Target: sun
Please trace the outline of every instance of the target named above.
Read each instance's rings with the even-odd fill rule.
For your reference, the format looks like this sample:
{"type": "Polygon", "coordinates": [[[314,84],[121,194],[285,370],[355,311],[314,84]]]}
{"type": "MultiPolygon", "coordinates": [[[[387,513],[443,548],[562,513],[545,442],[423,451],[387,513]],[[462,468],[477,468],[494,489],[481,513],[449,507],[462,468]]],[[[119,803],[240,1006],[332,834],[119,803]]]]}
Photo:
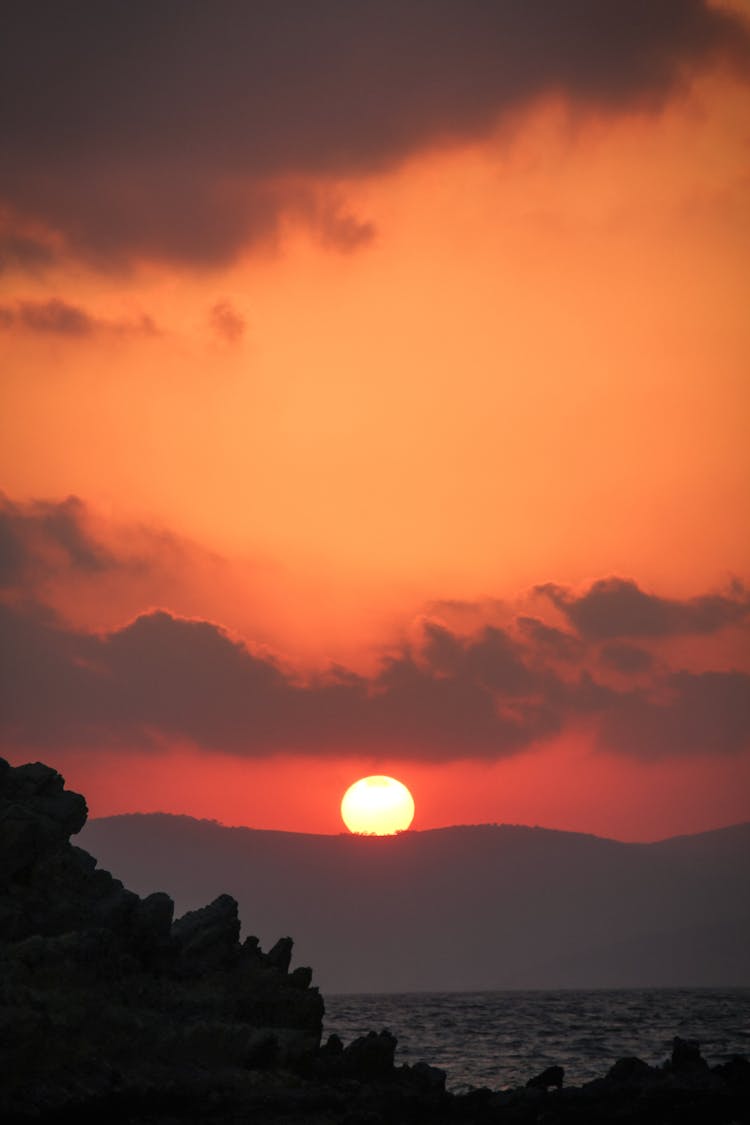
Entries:
{"type": "Polygon", "coordinates": [[[348,788],[341,801],[341,816],[346,826],[353,834],[390,835],[406,830],[412,822],[415,810],[414,800],[408,788],[396,779],[382,775],[373,775],[359,780],[348,788]]]}

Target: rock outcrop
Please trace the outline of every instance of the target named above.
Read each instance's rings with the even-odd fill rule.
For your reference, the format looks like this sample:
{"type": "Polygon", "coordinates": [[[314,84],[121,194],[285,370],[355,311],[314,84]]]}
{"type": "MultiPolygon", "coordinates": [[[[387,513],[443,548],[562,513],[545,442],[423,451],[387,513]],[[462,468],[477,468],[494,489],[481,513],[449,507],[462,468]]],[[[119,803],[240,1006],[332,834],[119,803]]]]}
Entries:
{"type": "Polygon", "coordinates": [[[526,1089],[537,1089],[546,1090],[553,1087],[558,1089],[562,1089],[564,1077],[564,1069],[559,1066],[552,1066],[547,1068],[539,1074],[529,1079],[526,1083],[526,1089]]]}
{"type": "Polygon", "coordinates": [[[142,899],[96,865],[95,859],[68,841],[84,824],[87,813],[84,797],[66,790],[61,775],[39,763],[14,768],[0,760],[0,1114],[43,1114],[83,1100],[160,1088],[179,1074],[187,1087],[211,1068],[295,1067],[314,1057],[320,1042],[324,1004],[305,967],[289,972],[292,942],[285,937],[266,955],[253,937],[241,944],[236,902],[227,894],[173,922],[173,900],[161,892],[142,899]]]}

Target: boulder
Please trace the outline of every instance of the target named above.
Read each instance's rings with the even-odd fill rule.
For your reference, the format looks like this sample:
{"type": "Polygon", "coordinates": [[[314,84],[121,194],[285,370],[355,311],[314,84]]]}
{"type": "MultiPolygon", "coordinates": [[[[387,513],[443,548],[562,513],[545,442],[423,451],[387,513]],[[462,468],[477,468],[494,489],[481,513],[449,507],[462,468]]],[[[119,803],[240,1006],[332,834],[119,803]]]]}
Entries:
{"type": "Polygon", "coordinates": [[[726,1062],[713,1068],[713,1072],[727,1085],[737,1090],[742,1090],[750,1095],[750,1061],[743,1056],[735,1055],[726,1062]]]}
{"type": "Polygon", "coordinates": [[[412,1077],[421,1088],[425,1091],[443,1093],[445,1089],[447,1074],[445,1070],[428,1064],[423,1061],[419,1061],[408,1068],[404,1068],[410,1071],[412,1077]]]}
{"type": "Polygon", "coordinates": [[[381,1078],[390,1074],[393,1070],[397,1040],[389,1030],[385,1029],[378,1033],[371,1031],[351,1042],[344,1050],[342,1056],[345,1072],[361,1079],[370,1079],[381,1078]]]}
{"type": "Polygon", "coordinates": [[[628,1056],[618,1059],[608,1072],[605,1079],[610,1082],[628,1085],[638,1085],[650,1080],[660,1077],[659,1072],[637,1057],[628,1056]]]}
{"type": "Polygon", "coordinates": [[[673,1038],[673,1048],[670,1063],[670,1069],[674,1072],[683,1074],[698,1071],[702,1072],[708,1069],[707,1063],[700,1054],[700,1044],[695,1040],[688,1040],[677,1037],[673,1038]]]}
{"type": "Polygon", "coordinates": [[[342,1040],[336,1033],[332,1033],[321,1047],[319,1053],[319,1057],[325,1059],[337,1059],[341,1057],[344,1050],[344,1045],[342,1040]]]}
{"type": "Polygon", "coordinates": [[[40,763],[29,764],[13,769],[3,759],[4,767],[0,772],[0,882],[23,876],[43,856],[68,843],[69,837],[82,829],[87,817],[86,802],[81,795],[65,790],[64,780],[58,772],[40,763]]]}
{"type": "Polygon", "coordinates": [[[528,1080],[526,1084],[526,1089],[537,1089],[546,1090],[551,1087],[561,1089],[563,1085],[564,1073],[564,1069],[560,1066],[552,1066],[547,1068],[539,1074],[528,1080]]]}
{"type": "Polygon", "coordinates": [[[148,944],[168,938],[171,934],[174,909],[174,904],[171,898],[163,892],[155,892],[138,901],[130,919],[130,925],[131,933],[136,940],[148,944]]]}

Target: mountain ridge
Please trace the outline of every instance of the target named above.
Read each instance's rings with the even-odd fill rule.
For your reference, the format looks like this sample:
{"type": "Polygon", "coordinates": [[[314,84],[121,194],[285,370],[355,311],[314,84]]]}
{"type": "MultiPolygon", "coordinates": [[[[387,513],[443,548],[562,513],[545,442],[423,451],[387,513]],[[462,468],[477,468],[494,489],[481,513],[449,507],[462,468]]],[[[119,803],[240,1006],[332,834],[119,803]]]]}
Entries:
{"type": "MultiPolygon", "coordinates": [[[[693,833],[681,833],[646,841],[628,841],[594,833],[509,822],[488,822],[445,825],[422,829],[410,828],[402,832],[392,834],[392,837],[419,836],[449,832],[501,829],[519,829],[525,831],[594,839],[629,846],[640,846],[649,847],[679,840],[693,839],[744,830],[750,831],[750,821],[741,821],[693,833]]],[[[353,833],[343,830],[336,833],[324,833],[302,832],[296,830],[259,828],[251,825],[230,825],[213,818],[193,816],[189,814],[160,811],[147,812],[133,811],[89,818],[88,825],[134,818],[163,818],[178,821],[189,821],[199,824],[207,824],[231,831],[244,831],[278,836],[309,837],[332,839],[364,838],[369,839],[387,839],[375,834],[353,833]]]]}
{"type": "Polygon", "coordinates": [[[750,823],[648,843],[627,843],[597,836],[529,826],[479,825],[405,832],[391,837],[304,834],[231,826],[174,814],[137,813],[90,820],[77,841],[140,894],[166,889],[182,911],[224,890],[236,897],[249,930],[267,946],[286,933],[294,934],[298,959],[315,967],[316,981],[328,992],[519,988],[750,985],[750,903],[743,888],[750,884],[750,823]]]}

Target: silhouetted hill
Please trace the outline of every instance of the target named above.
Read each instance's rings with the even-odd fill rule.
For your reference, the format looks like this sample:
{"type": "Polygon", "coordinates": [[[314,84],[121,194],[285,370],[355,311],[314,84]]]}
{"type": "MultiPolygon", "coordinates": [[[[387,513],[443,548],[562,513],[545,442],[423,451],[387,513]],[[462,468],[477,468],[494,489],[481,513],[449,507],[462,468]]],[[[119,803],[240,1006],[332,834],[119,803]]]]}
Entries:
{"type": "Polygon", "coordinates": [[[222,890],[237,898],[246,929],[267,945],[286,933],[294,934],[296,963],[314,965],[316,981],[324,992],[528,988],[750,984],[750,824],[648,844],[627,844],[588,835],[516,826],[469,826],[408,833],[395,837],[322,836],[226,827],[214,822],[164,814],[133,814],[90,821],[78,838],[82,846],[141,895],[165,889],[175,900],[178,913],[196,907],[222,890]]]}

